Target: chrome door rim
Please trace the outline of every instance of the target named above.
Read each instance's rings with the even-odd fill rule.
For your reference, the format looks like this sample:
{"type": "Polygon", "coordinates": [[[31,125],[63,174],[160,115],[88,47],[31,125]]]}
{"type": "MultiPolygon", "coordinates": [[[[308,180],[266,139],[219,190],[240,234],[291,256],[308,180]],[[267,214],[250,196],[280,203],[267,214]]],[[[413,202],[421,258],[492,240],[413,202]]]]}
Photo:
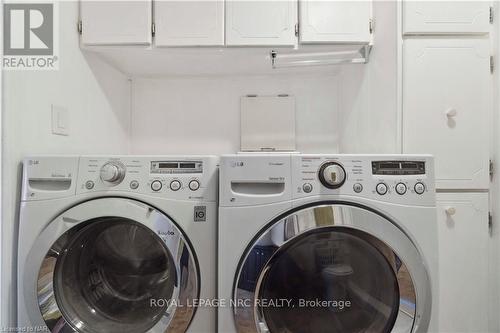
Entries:
{"type": "MultiPolygon", "coordinates": [[[[40,235],[31,250],[28,260],[36,261],[38,276],[34,278],[35,286],[36,303],[44,323],[51,331],[55,329],[59,331],[64,328],[78,333],[77,323],[72,323],[66,320],[56,300],[54,288],[54,273],[58,255],[58,242],[61,236],[75,227],[89,220],[104,217],[120,217],[133,220],[149,229],[161,238],[162,234],[173,231],[173,237],[169,238],[169,242],[162,242],[174,260],[177,277],[171,299],[176,301],[169,304],[166,310],[161,317],[147,332],[153,333],[174,332],[185,332],[189,326],[196,311],[196,306],[187,306],[189,300],[198,299],[200,292],[200,282],[199,265],[191,245],[182,231],[166,214],[147,204],[128,198],[109,197],[95,199],[81,203],[67,210],[50,222],[40,235]],[[43,280],[40,268],[45,261],[50,267],[50,279],[43,280]],[[184,249],[189,253],[187,265],[181,263],[181,256],[184,249]],[[189,284],[187,277],[194,278],[194,283],[189,284]],[[183,311],[178,311],[178,304],[183,304],[183,311]],[[42,248],[46,248],[51,247],[42,254],[39,253],[42,248]],[[49,327],[48,320],[53,324],[49,327]]],[[[29,298],[29,293],[24,297],[29,298]]]]}
{"type": "MultiPolygon", "coordinates": [[[[398,323],[403,322],[403,316],[412,316],[412,326],[403,331],[397,330],[405,333],[426,332],[429,323],[432,303],[431,298],[431,286],[427,268],[418,248],[404,230],[390,219],[372,208],[348,202],[337,202],[330,201],[311,204],[296,208],[277,217],[257,234],[250,243],[241,259],[237,269],[233,286],[233,316],[237,330],[254,333],[270,333],[265,320],[263,310],[256,306],[249,307],[240,305],[246,300],[253,302],[259,297],[259,293],[262,282],[272,264],[273,259],[283,246],[312,231],[344,228],[361,231],[381,241],[401,262],[407,269],[413,288],[413,298],[414,310],[400,307],[399,312],[393,327],[398,327],[398,323]],[[297,233],[290,237],[273,252],[270,258],[258,274],[256,285],[250,295],[244,295],[238,288],[239,281],[242,275],[242,270],[249,258],[250,253],[262,238],[269,237],[275,228],[282,223],[286,223],[287,218],[295,216],[301,212],[312,209],[324,208],[326,207],[334,207],[338,209],[355,208],[377,215],[384,224],[378,223],[365,223],[357,224],[351,221],[330,221],[326,226],[323,220],[321,226],[308,225],[297,219],[292,222],[296,226],[297,233]],[[239,321],[245,318],[254,318],[254,325],[250,328],[239,321]],[[379,227],[384,227],[385,232],[390,231],[390,237],[377,236],[379,227]]],[[[398,284],[401,289],[400,279],[398,276],[398,284]]]]}

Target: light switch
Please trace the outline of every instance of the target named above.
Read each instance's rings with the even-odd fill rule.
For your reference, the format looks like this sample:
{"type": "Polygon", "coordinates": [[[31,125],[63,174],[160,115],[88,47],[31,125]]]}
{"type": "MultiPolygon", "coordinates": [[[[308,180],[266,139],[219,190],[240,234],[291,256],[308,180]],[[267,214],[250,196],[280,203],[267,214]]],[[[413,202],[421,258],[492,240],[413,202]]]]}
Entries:
{"type": "Polygon", "coordinates": [[[51,104],[52,112],[52,133],[56,135],[60,135],[67,136],[69,135],[69,113],[67,109],[63,107],[51,104]]]}

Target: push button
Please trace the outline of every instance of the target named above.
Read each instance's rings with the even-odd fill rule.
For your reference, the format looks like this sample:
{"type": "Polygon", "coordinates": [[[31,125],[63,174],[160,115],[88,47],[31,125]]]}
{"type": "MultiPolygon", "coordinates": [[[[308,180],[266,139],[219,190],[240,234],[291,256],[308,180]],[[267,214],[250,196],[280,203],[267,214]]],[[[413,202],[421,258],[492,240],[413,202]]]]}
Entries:
{"type": "Polygon", "coordinates": [[[200,188],[200,184],[199,181],[195,180],[191,180],[189,183],[189,186],[190,190],[195,191],[199,189],[200,188]]]}
{"type": "Polygon", "coordinates": [[[355,193],[359,193],[362,192],[363,188],[362,184],[358,183],[357,183],[353,185],[353,189],[355,193]]]}
{"type": "Polygon", "coordinates": [[[406,185],[403,183],[398,183],[395,188],[397,193],[400,195],[404,195],[406,193],[407,189],[406,185]]]}
{"type": "Polygon", "coordinates": [[[312,184],[308,183],[304,183],[306,184],[303,184],[302,188],[305,193],[310,193],[313,189],[313,188],[312,184]]]}
{"type": "Polygon", "coordinates": [[[425,185],[423,183],[419,182],[415,184],[414,189],[416,193],[420,195],[424,193],[425,191],[425,185]]]}
{"type": "Polygon", "coordinates": [[[131,189],[135,190],[136,189],[139,187],[139,182],[136,180],[132,180],[134,181],[131,181],[129,185],[131,189]]]}
{"type": "Polygon", "coordinates": [[[161,190],[162,186],[162,185],[161,181],[157,180],[156,180],[151,183],[151,189],[156,192],[160,190],[161,190]]]}
{"type": "Polygon", "coordinates": [[[170,189],[173,191],[177,191],[181,188],[181,184],[180,181],[176,180],[173,180],[170,184],[170,189]]]}
{"type": "Polygon", "coordinates": [[[90,180],[85,183],[85,188],[89,190],[93,189],[95,184],[94,183],[94,182],[90,180]]]}
{"type": "Polygon", "coordinates": [[[376,192],[380,195],[384,195],[386,194],[388,190],[387,185],[383,183],[378,183],[380,184],[377,184],[376,188],[376,192]]]}

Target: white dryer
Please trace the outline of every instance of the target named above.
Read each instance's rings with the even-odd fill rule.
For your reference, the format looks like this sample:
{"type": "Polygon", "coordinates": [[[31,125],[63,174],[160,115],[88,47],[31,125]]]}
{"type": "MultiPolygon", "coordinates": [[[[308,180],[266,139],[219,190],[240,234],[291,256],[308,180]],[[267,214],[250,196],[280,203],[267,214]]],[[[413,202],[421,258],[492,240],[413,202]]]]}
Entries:
{"type": "Polygon", "coordinates": [[[18,250],[18,326],[53,332],[110,333],[216,332],[216,310],[209,307],[201,307],[198,300],[216,297],[216,258],[218,159],[210,156],[35,156],[24,159],[18,250]]]}
{"type": "Polygon", "coordinates": [[[438,250],[433,158],[428,156],[392,155],[314,155],[240,154],[221,157],[219,217],[219,276],[218,293],[223,303],[218,312],[219,333],[250,333],[397,332],[404,333],[433,331],[437,317],[437,266],[438,250]]]}

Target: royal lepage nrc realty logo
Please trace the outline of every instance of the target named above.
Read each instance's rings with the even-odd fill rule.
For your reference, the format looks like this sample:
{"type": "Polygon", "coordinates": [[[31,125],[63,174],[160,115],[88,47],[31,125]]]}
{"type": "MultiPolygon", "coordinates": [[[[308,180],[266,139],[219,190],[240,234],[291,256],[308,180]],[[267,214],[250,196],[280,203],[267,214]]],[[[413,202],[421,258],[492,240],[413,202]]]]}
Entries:
{"type": "Polygon", "coordinates": [[[55,3],[4,3],[3,14],[4,29],[3,62],[3,69],[20,70],[53,70],[58,69],[58,54],[56,34],[56,12],[55,3]]]}

